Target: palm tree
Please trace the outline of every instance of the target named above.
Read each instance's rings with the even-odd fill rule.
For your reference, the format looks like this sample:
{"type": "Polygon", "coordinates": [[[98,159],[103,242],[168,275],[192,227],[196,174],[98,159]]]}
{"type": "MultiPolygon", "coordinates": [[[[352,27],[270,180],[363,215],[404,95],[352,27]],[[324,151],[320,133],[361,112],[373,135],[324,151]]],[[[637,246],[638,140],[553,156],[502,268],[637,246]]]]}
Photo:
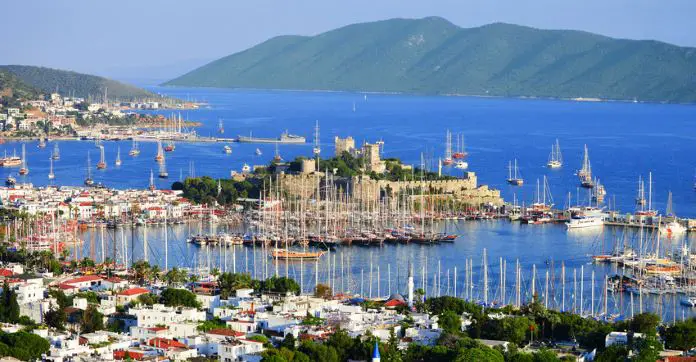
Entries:
{"type": "Polygon", "coordinates": [[[157,265],[152,265],[150,268],[150,276],[152,280],[152,282],[157,282],[160,276],[161,270],[159,266],[157,265]]]}

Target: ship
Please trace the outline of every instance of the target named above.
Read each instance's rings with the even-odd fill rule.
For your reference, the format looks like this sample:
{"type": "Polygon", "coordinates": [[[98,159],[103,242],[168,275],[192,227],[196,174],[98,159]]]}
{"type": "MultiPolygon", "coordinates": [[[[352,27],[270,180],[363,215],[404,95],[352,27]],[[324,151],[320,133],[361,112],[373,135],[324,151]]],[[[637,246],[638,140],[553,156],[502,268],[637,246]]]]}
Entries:
{"type": "Polygon", "coordinates": [[[155,161],[157,162],[161,162],[164,160],[164,156],[161,140],[158,140],[157,149],[157,154],[155,157],[155,161]]]}
{"type": "Polygon", "coordinates": [[[273,143],[296,144],[301,144],[306,143],[306,137],[290,134],[286,130],[277,138],[268,138],[252,137],[251,134],[248,137],[239,135],[236,142],[245,143],[273,143]]]}
{"type": "Polygon", "coordinates": [[[562,155],[560,149],[560,145],[558,139],[556,139],[556,143],[552,146],[551,152],[549,156],[549,159],[547,163],[547,167],[554,169],[554,168],[558,168],[562,167],[563,162],[562,161],[562,155]]]}
{"type": "Polygon", "coordinates": [[[8,156],[5,153],[5,157],[0,160],[2,166],[5,167],[14,167],[22,165],[22,160],[20,157],[16,156],[16,151],[15,151],[12,156],[8,156]]]}
{"type": "Polygon", "coordinates": [[[604,225],[604,221],[607,216],[604,210],[598,208],[590,207],[586,207],[578,210],[571,210],[572,216],[566,224],[568,229],[584,228],[595,227],[600,227],[604,225]]]}
{"type": "Polygon", "coordinates": [[[6,186],[11,187],[15,185],[16,184],[16,180],[12,175],[8,175],[6,179],[5,184],[6,186]]]}
{"type": "Polygon", "coordinates": [[[452,165],[453,161],[452,148],[452,137],[451,133],[448,129],[446,133],[446,138],[445,153],[444,158],[442,162],[443,165],[448,166],[452,165]]]}
{"type": "Polygon", "coordinates": [[[458,134],[457,137],[457,146],[456,151],[452,154],[452,158],[457,159],[462,159],[466,157],[467,157],[468,153],[465,151],[464,136],[463,134],[458,134]]]}
{"type": "Polygon", "coordinates": [[[25,144],[22,144],[22,160],[21,167],[19,170],[19,174],[22,175],[27,175],[29,172],[26,156],[25,144]]]}
{"type": "Polygon", "coordinates": [[[87,177],[85,178],[84,183],[86,186],[90,187],[94,185],[94,181],[91,176],[91,164],[90,153],[88,150],[87,157],[87,177]]]}
{"type": "Polygon", "coordinates": [[[100,170],[106,169],[106,166],[104,148],[103,146],[100,146],[100,161],[97,163],[96,168],[100,170]]]}
{"type": "Polygon", "coordinates": [[[515,159],[514,162],[514,168],[512,162],[509,162],[509,167],[508,165],[509,172],[509,176],[507,180],[507,183],[511,185],[517,186],[521,186],[524,182],[523,178],[519,175],[519,172],[517,164],[517,159],[515,159]]]}
{"type": "Polygon", "coordinates": [[[595,185],[592,177],[591,164],[589,159],[589,155],[587,146],[585,144],[584,149],[584,154],[582,167],[577,174],[581,182],[581,186],[585,188],[593,188],[595,185]]]}
{"type": "Polygon", "coordinates": [[[132,156],[136,156],[140,154],[140,151],[138,145],[137,140],[133,139],[133,142],[131,150],[129,151],[129,155],[132,156]]]}
{"type": "Polygon", "coordinates": [[[123,163],[122,162],[120,158],[120,145],[117,149],[117,156],[115,161],[115,165],[118,166],[119,166],[123,163]]]}
{"type": "Polygon", "coordinates": [[[285,260],[316,260],[320,258],[325,252],[307,252],[295,251],[279,249],[274,249],[271,254],[274,259],[285,260]]]}
{"type": "Polygon", "coordinates": [[[55,143],[51,159],[58,161],[56,160],[60,160],[60,153],[58,143],[55,143]]]}

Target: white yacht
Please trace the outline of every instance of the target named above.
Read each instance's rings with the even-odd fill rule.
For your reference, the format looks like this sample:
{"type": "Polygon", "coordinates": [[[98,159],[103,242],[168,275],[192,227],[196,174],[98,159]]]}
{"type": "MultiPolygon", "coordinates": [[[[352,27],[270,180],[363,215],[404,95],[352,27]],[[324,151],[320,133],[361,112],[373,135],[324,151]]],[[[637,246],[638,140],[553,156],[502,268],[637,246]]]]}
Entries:
{"type": "Polygon", "coordinates": [[[591,207],[587,207],[580,209],[571,209],[571,216],[570,220],[566,224],[568,229],[584,228],[595,227],[601,227],[604,225],[604,221],[607,215],[602,209],[591,207]]]}

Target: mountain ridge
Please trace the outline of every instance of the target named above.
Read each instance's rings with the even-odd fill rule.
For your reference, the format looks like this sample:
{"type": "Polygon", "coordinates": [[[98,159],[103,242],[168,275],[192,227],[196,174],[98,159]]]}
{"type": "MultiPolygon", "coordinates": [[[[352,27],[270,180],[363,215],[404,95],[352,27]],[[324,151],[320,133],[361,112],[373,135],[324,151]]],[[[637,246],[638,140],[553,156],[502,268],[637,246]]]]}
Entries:
{"type": "Polygon", "coordinates": [[[559,98],[589,98],[688,103],[696,102],[696,48],[682,47],[658,41],[618,39],[578,30],[549,30],[505,23],[493,23],[471,28],[462,28],[439,16],[419,19],[392,19],[348,25],[312,36],[293,35],[273,37],[253,47],[218,59],[162,84],[172,86],[351,91],[559,98]]]}
{"type": "Polygon", "coordinates": [[[124,101],[148,98],[160,98],[162,97],[144,89],[111,79],[104,77],[71,71],[39,66],[19,65],[0,65],[0,70],[12,74],[17,78],[29,86],[42,91],[48,94],[57,91],[63,95],[72,95],[74,91],[76,97],[87,98],[90,96],[98,98],[103,96],[105,88],[107,89],[109,98],[124,101]]]}

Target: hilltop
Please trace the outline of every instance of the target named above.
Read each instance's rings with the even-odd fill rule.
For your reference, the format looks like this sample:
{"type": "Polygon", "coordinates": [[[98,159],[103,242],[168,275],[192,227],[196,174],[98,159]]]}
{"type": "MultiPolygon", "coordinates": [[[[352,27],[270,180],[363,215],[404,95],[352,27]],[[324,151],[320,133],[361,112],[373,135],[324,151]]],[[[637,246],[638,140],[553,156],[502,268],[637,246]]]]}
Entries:
{"type": "Polygon", "coordinates": [[[10,99],[19,99],[17,98],[31,99],[36,98],[41,92],[37,89],[27,84],[12,73],[0,68],[0,98],[9,100],[10,99]]]}
{"type": "Polygon", "coordinates": [[[102,77],[63,70],[43,67],[19,65],[2,65],[0,70],[13,75],[19,80],[30,87],[38,89],[46,93],[58,91],[62,95],[74,95],[77,97],[86,98],[90,97],[98,98],[103,97],[104,90],[108,89],[108,98],[122,101],[161,98],[160,96],[143,89],[113,80],[102,77]]]}
{"type": "Polygon", "coordinates": [[[420,19],[395,19],[350,25],[314,36],[278,36],[249,49],[218,59],[164,84],[174,86],[287,89],[311,89],[432,94],[458,94],[519,97],[588,98],[678,102],[696,102],[696,49],[654,41],[617,39],[585,32],[569,30],[544,30],[510,24],[498,23],[472,28],[461,28],[441,18],[431,17],[420,19]]]}

